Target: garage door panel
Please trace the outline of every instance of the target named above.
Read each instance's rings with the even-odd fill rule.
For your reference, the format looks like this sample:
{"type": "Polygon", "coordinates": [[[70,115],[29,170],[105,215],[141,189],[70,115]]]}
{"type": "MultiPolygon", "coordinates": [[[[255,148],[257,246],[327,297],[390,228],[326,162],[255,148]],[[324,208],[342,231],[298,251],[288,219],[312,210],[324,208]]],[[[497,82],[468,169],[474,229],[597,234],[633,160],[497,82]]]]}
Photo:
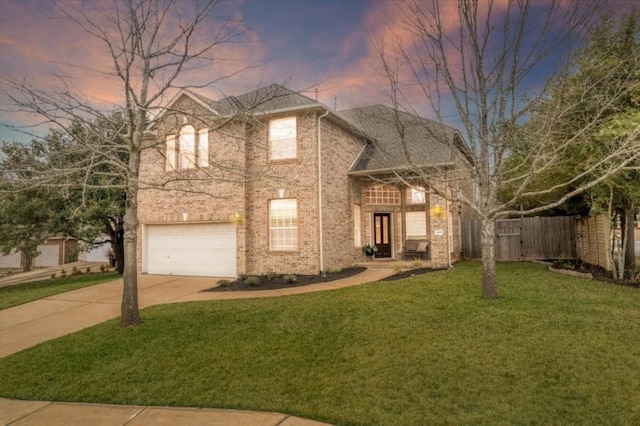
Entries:
{"type": "Polygon", "coordinates": [[[147,272],[153,274],[168,274],[198,276],[236,276],[236,228],[230,224],[174,224],[172,225],[150,225],[147,229],[147,272]]]}

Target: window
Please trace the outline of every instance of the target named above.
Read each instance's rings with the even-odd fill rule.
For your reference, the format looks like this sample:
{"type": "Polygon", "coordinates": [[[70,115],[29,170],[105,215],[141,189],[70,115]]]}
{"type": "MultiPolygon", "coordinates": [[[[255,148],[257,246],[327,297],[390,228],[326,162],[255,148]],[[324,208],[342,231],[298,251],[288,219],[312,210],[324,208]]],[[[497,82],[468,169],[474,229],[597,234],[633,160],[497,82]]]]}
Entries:
{"type": "Polygon", "coordinates": [[[401,197],[399,190],[391,186],[387,185],[373,185],[365,190],[365,202],[371,205],[399,205],[401,197]]]}
{"type": "Polygon", "coordinates": [[[198,131],[196,140],[196,132],[193,126],[187,125],[181,129],[176,140],[176,135],[169,135],[166,139],[166,157],[165,168],[167,171],[179,169],[188,169],[198,167],[208,167],[209,163],[209,143],[208,136],[209,130],[205,128],[198,131]]]}
{"type": "Polygon", "coordinates": [[[426,239],[427,235],[426,226],[426,212],[422,211],[417,212],[406,212],[405,220],[406,224],[406,239],[426,239]]]}
{"type": "Polygon", "coordinates": [[[197,164],[199,168],[204,168],[209,166],[209,139],[208,141],[209,129],[205,128],[198,131],[198,141],[197,160],[197,164]]]}
{"type": "Polygon", "coordinates": [[[270,250],[297,250],[297,199],[278,199],[269,201],[269,246],[270,250]]]}
{"type": "Polygon", "coordinates": [[[167,136],[166,141],[166,152],[165,159],[166,157],[165,168],[167,171],[176,169],[176,139],[175,135],[170,135],[172,136],[167,136]]]}
{"type": "Polygon", "coordinates": [[[424,187],[409,187],[406,191],[406,204],[426,204],[426,191],[424,187]]]}
{"type": "Polygon", "coordinates": [[[180,131],[178,143],[178,165],[180,169],[194,168],[196,165],[196,150],[195,131],[194,127],[190,125],[185,125],[180,131]]]}
{"type": "Polygon", "coordinates": [[[297,154],[296,123],[296,117],[291,117],[289,118],[277,119],[269,121],[269,159],[275,161],[296,158],[297,154]]]}
{"type": "Polygon", "coordinates": [[[353,209],[354,231],[354,246],[358,248],[362,246],[361,223],[361,206],[358,204],[354,204],[353,209]]]}

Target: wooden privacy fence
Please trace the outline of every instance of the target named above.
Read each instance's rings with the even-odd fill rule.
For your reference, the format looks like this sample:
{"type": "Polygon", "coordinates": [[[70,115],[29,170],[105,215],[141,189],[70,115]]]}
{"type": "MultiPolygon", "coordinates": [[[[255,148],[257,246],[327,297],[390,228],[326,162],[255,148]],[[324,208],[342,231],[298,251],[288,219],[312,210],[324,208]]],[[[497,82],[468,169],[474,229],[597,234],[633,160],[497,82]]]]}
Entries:
{"type": "MultiPolygon", "coordinates": [[[[513,219],[501,219],[496,221],[495,231],[496,235],[495,239],[496,259],[500,261],[558,259],[576,259],[576,229],[574,217],[565,217],[529,217],[513,219]]],[[[461,235],[462,239],[462,255],[466,258],[481,258],[481,246],[480,239],[481,225],[479,220],[470,220],[462,223],[461,235]]]]}
{"type": "Polygon", "coordinates": [[[609,253],[611,249],[610,236],[611,229],[610,222],[606,216],[602,214],[594,216],[582,218],[576,220],[576,233],[577,259],[589,264],[601,266],[607,270],[611,270],[611,263],[609,253]]]}

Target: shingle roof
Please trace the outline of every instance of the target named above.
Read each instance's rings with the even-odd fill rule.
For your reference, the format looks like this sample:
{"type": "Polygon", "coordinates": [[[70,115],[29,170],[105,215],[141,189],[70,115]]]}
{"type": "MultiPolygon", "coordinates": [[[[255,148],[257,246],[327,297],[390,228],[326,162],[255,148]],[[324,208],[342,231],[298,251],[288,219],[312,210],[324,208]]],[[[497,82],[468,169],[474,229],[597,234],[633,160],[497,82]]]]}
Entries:
{"type": "Polygon", "coordinates": [[[351,170],[352,172],[381,171],[410,167],[425,167],[437,165],[449,164],[452,160],[456,130],[448,126],[407,113],[380,105],[369,106],[340,111],[337,114],[361,130],[366,137],[371,141],[355,163],[351,170]]]}
{"type": "Polygon", "coordinates": [[[246,114],[259,115],[278,111],[319,107],[332,112],[332,116],[339,120],[352,131],[362,136],[370,141],[353,165],[351,172],[381,172],[410,167],[425,167],[452,163],[454,149],[464,150],[454,128],[382,105],[375,105],[335,112],[317,101],[277,84],[274,84],[236,96],[229,96],[217,101],[212,100],[189,90],[190,94],[222,116],[242,115],[246,114]]]}
{"type": "Polygon", "coordinates": [[[229,96],[217,101],[212,100],[196,93],[190,91],[189,93],[208,105],[222,116],[250,113],[255,114],[265,113],[285,109],[319,105],[319,102],[277,84],[273,84],[236,96],[229,96]]]}

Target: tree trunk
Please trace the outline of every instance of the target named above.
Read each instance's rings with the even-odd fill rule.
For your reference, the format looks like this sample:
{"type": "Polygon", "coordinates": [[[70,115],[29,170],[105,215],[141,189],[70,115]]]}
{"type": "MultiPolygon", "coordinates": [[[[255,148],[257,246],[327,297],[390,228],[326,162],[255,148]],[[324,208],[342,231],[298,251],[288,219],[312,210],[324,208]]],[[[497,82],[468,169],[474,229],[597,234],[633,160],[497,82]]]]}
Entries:
{"type": "Polygon", "coordinates": [[[107,219],[106,228],[107,232],[111,241],[111,245],[116,262],[117,272],[122,275],[124,272],[124,261],[125,257],[124,252],[124,220],[120,217],[110,217],[107,219]]]}
{"type": "Polygon", "coordinates": [[[624,253],[625,259],[625,274],[627,278],[633,278],[633,274],[636,269],[635,252],[634,221],[634,213],[635,207],[633,203],[629,203],[623,217],[623,231],[627,234],[623,236],[625,243],[625,249],[624,253]]]}
{"type": "MultiPolygon", "coordinates": [[[[137,229],[138,225],[137,212],[137,197],[138,189],[137,172],[128,179],[126,206],[124,218],[124,257],[123,288],[123,295],[121,309],[121,326],[125,327],[138,325],[141,321],[139,313],[138,302],[137,271],[137,229]]],[[[134,166],[136,171],[138,170],[140,158],[140,152],[131,150],[129,162],[130,167],[134,166]]]]}
{"type": "Polygon", "coordinates": [[[497,285],[495,255],[495,224],[492,219],[482,218],[481,221],[481,234],[482,256],[482,293],[484,299],[496,299],[499,297],[497,285]]]}

